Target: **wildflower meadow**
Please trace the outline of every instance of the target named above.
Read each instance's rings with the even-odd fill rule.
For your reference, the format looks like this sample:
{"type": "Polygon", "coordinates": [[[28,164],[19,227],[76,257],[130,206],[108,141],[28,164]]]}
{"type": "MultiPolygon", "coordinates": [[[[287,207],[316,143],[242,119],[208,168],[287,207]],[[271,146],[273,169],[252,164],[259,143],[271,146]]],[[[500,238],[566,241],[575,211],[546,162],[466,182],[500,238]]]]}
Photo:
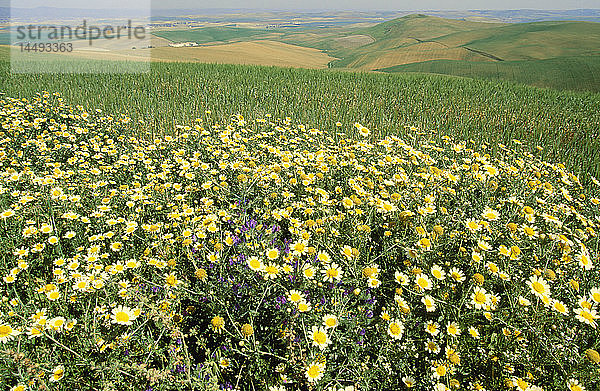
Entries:
{"type": "Polygon", "coordinates": [[[251,119],[234,112],[226,121],[206,109],[195,121],[174,127],[172,134],[140,133],[139,123],[123,113],[106,113],[65,102],[58,93],[43,92],[27,99],[0,98],[0,388],[10,390],[355,390],[592,391],[600,389],[600,240],[600,182],[590,175],[584,183],[561,163],[541,160],[542,148],[517,140],[493,146],[411,126],[381,132],[359,122],[333,123],[321,130],[287,117],[263,116],[251,119]]]}

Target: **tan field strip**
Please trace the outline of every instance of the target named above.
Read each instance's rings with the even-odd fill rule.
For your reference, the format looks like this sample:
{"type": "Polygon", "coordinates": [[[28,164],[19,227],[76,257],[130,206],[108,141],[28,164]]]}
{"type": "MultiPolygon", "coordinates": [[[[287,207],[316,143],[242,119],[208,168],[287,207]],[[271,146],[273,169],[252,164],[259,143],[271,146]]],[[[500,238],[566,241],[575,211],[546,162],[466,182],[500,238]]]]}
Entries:
{"type": "Polygon", "coordinates": [[[403,48],[399,48],[386,52],[375,58],[370,59],[365,63],[363,57],[348,65],[351,67],[357,67],[366,70],[380,69],[400,65],[435,60],[455,60],[478,61],[488,62],[493,60],[486,57],[463,48],[445,48],[433,43],[424,43],[403,48]]]}
{"type": "Polygon", "coordinates": [[[335,59],[316,49],[303,47],[274,41],[263,40],[259,41],[241,42],[228,44],[208,46],[176,48],[170,47],[158,47],[152,49],[152,61],[167,61],[171,62],[182,61],[191,62],[220,63],[275,66],[320,69],[327,67],[328,63],[335,59]]]}

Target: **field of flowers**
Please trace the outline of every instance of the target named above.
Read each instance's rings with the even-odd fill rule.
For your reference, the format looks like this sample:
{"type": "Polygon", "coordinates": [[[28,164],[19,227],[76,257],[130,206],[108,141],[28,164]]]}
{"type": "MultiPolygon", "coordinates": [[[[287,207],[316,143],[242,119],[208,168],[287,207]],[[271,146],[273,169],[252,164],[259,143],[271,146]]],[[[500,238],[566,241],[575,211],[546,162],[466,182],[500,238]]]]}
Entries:
{"type": "Polygon", "coordinates": [[[519,140],[494,146],[459,140],[437,132],[408,127],[396,136],[393,129],[372,131],[359,123],[337,123],[324,130],[267,115],[249,120],[235,113],[226,121],[219,120],[210,112],[166,136],[140,132],[143,125],[123,114],[68,106],[57,93],[44,93],[30,99],[1,98],[0,103],[0,359],[0,388],[14,390],[337,390],[549,390],[592,391],[600,389],[600,272],[600,182],[591,177],[586,188],[564,165],[543,161],[519,140]]]}

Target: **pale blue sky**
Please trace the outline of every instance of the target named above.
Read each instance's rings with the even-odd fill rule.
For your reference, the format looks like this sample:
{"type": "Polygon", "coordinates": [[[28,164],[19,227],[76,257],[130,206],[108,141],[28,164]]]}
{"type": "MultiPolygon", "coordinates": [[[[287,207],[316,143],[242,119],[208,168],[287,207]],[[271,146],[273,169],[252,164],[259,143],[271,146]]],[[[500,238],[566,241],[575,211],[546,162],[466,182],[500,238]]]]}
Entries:
{"type": "Polygon", "coordinates": [[[95,8],[99,9],[116,8],[146,8],[150,3],[154,9],[175,9],[231,8],[300,10],[315,9],[344,10],[390,10],[394,11],[413,10],[438,10],[499,9],[544,9],[548,10],[594,8],[600,8],[600,0],[467,0],[453,1],[431,0],[402,0],[398,1],[386,0],[247,0],[172,0],[166,1],[152,0],[92,0],[88,1],[74,0],[57,0],[50,2],[46,0],[12,0],[12,7],[28,7],[48,6],[70,8],[95,8]]]}

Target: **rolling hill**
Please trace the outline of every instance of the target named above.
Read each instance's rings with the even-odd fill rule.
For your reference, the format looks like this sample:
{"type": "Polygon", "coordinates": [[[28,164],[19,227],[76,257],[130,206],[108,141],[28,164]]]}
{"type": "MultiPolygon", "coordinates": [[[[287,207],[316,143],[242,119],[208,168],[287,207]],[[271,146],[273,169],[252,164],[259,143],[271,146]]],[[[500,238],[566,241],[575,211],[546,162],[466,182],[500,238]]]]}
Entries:
{"type": "Polygon", "coordinates": [[[332,67],[351,68],[372,71],[397,72],[424,72],[515,81],[542,87],[600,91],[600,23],[563,21],[510,24],[476,22],[446,19],[423,15],[411,15],[365,29],[359,32],[373,38],[373,42],[360,47],[348,50],[344,53],[336,53],[339,60],[332,63],[332,67]]]}
{"type": "MultiPolygon", "coordinates": [[[[244,41],[251,42],[279,42],[288,44],[277,54],[286,58],[286,50],[290,51],[290,59],[297,58],[298,46],[320,50],[329,56],[328,68],[365,71],[438,73],[465,77],[507,80],[542,87],[576,90],[600,91],[600,23],[581,21],[547,21],[524,23],[500,23],[491,21],[450,19],[420,14],[412,14],[368,27],[290,28],[265,29],[230,27],[206,27],[197,29],[156,32],[155,35],[174,42],[193,41],[203,45],[214,45],[213,49],[160,49],[162,57],[194,61],[205,57],[208,62],[223,62],[227,59],[210,53],[223,51],[218,46],[244,41]],[[202,56],[195,54],[204,51],[202,56]]],[[[269,65],[283,65],[271,56],[253,56],[257,60],[250,63],[269,65]]],[[[245,54],[241,53],[232,62],[239,63],[245,54]]],[[[263,46],[255,45],[258,50],[263,46]]]]}
{"type": "MultiPolygon", "coordinates": [[[[413,14],[373,25],[323,27],[266,28],[255,25],[208,25],[197,28],[154,30],[152,61],[169,61],[246,64],[311,68],[331,68],[362,71],[437,73],[465,77],[512,81],[540,87],[600,92],[600,23],[584,21],[546,21],[523,23],[502,23],[481,18],[477,20],[451,19],[420,14],[413,14]],[[194,41],[202,47],[170,48],[169,42],[183,42],[194,41]]],[[[106,46],[117,54],[109,59],[127,58],[136,61],[140,51],[120,49],[106,46]]],[[[73,55],[99,57],[98,53],[88,50],[73,55]]],[[[0,43],[7,40],[8,34],[0,31],[0,43]]],[[[310,24],[311,20],[307,19],[302,22],[310,24]]]]}
{"type": "Polygon", "coordinates": [[[363,30],[362,33],[374,37],[374,42],[351,51],[334,66],[373,70],[382,68],[381,63],[397,65],[443,59],[476,61],[535,60],[569,56],[592,55],[600,55],[600,23],[584,22],[543,22],[512,24],[474,22],[446,19],[423,15],[410,15],[363,30]]]}

